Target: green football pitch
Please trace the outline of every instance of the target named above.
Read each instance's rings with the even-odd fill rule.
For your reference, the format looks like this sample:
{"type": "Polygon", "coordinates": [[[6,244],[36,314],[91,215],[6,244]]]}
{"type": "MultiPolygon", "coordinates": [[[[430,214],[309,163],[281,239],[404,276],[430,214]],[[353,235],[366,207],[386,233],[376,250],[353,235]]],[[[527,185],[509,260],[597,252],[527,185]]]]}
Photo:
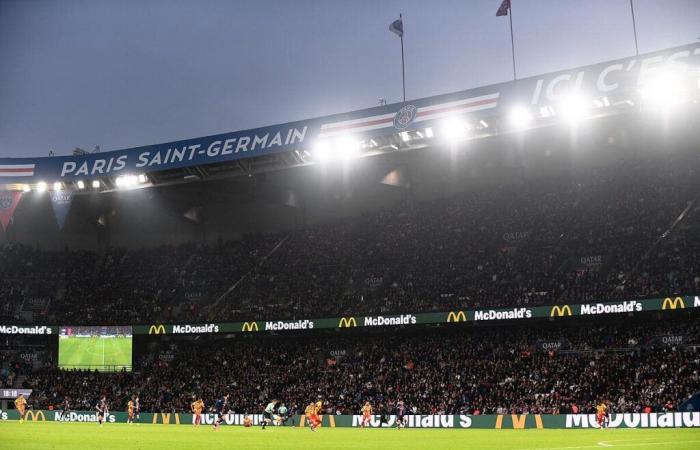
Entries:
{"type": "Polygon", "coordinates": [[[208,425],[197,429],[191,426],[138,424],[105,424],[101,429],[96,423],[31,422],[5,421],[0,423],[0,447],[10,449],[37,450],[42,449],[71,450],[78,449],[187,450],[199,448],[272,449],[324,449],[381,450],[432,449],[440,450],[455,449],[537,449],[559,450],[633,448],[694,449],[700,448],[700,429],[639,429],[579,430],[525,430],[387,429],[323,428],[315,433],[306,428],[268,427],[265,431],[259,428],[225,427],[215,432],[208,425]]]}
{"type": "Polygon", "coordinates": [[[59,339],[59,367],[66,369],[95,369],[105,371],[121,370],[122,367],[130,368],[132,364],[132,337],[101,338],[97,337],[71,337],[59,339]]]}

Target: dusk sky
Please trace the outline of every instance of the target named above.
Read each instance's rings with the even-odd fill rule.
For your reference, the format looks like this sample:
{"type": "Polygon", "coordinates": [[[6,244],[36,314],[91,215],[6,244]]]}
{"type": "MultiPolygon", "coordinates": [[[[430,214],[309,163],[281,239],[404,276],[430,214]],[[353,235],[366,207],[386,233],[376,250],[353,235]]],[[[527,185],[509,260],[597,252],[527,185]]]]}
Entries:
{"type": "MultiPolygon", "coordinates": [[[[254,1],[96,0],[0,0],[0,157],[46,156],[50,148],[60,155],[68,154],[77,146],[91,151],[97,143],[105,151],[232,131],[375,106],[380,96],[391,102],[401,101],[400,43],[387,27],[402,11],[404,15],[407,97],[412,99],[506,81],[512,77],[508,18],[495,15],[501,0],[258,0],[254,1]]],[[[512,0],[518,75],[522,77],[634,55],[634,44],[629,0],[512,0]]],[[[694,42],[700,37],[700,0],[634,0],[641,53],[694,42]]]]}

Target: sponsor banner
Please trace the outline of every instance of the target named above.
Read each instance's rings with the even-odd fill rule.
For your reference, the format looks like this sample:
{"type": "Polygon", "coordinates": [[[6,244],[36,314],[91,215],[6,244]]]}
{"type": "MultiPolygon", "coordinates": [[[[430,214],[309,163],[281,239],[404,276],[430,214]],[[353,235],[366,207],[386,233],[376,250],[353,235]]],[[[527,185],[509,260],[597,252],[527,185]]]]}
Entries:
{"type": "Polygon", "coordinates": [[[601,266],[603,262],[603,258],[602,255],[596,255],[592,256],[584,256],[580,258],[579,262],[582,267],[597,267],[601,266]]]}
{"type": "Polygon", "coordinates": [[[670,333],[666,335],[657,335],[653,337],[650,341],[650,345],[663,347],[664,346],[672,347],[677,346],[684,346],[690,343],[687,335],[681,334],[671,335],[670,333]]]}
{"type": "Polygon", "coordinates": [[[521,241],[526,240],[530,237],[530,231],[517,231],[515,232],[510,232],[504,233],[502,237],[504,241],[509,242],[517,242],[521,241]]]}
{"type": "Polygon", "coordinates": [[[22,192],[16,191],[0,191],[0,223],[2,226],[3,230],[6,230],[17,206],[22,196],[22,192]]]}
{"type": "Polygon", "coordinates": [[[217,163],[293,151],[312,151],[313,144],[320,138],[334,139],[352,134],[355,139],[363,139],[433,126],[438,121],[453,115],[467,116],[475,122],[481,119],[506,115],[509,109],[518,104],[530,105],[534,113],[555,104],[573,90],[596,100],[605,97],[604,103],[613,104],[636,98],[652,75],[667,67],[693,81],[689,87],[697,90],[697,69],[700,65],[700,42],[687,45],[583,67],[457,92],[312,119],[166,143],[85,155],[31,158],[0,158],[0,182],[32,182],[43,180],[47,182],[159,171],[217,163]]]}
{"type": "MultiPolygon", "coordinates": [[[[618,314],[628,314],[653,311],[667,311],[700,308],[700,296],[677,296],[661,298],[580,304],[563,304],[544,306],[496,309],[472,310],[457,310],[427,313],[414,313],[394,315],[360,316],[348,316],[332,318],[314,318],[294,320],[263,320],[227,323],[181,324],[154,324],[133,326],[133,334],[142,335],[215,334],[240,333],[253,333],[267,331],[295,331],[319,329],[369,327],[390,327],[429,324],[438,324],[511,320],[523,320],[539,318],[549,318],[554,320],[564,317],[573,317],[618,314]]],[[[24,326],[0,325],[0,334],[55,334],[59,328],[47,326],[24,326]]]]}
{"type": "MultiPolygon", "coordinates": [[[[405,428],[520,429],[554,429],[599,428],[595,414],[541,415],[532,414],[518,415],[408,415],[403,418],[405,428]]],[[[671,412],[667,413],[623,413],[610,415],[609,428],[700,428],[700,412],[671,412]]],[[[64,415],[61,411],[29,410],[26,416],[27,421],[61,421],[90,423],[97,421],[96,413],[92,411],[72,411],[64,415]]],[[[190,413],[156,413],[142,412],[139,419],[141,423],[164,425],[194,425],[194,415],[190,413]]],[[[321,417],[323,427],[360,427],[362,415],[325,415],[321,417]]],[[[224,416],[223,426],[243,426],[245,417],[252,419],[252,425],[260,424],[263,418],[261,414],[248,415],[231,413],[224,416]]],[[[397,427],[397,417],[393,415],[386,416],[386,421],[382,422],[380,415],[372,415],[368,426],[375,428],[397,427]]],[[[110,412],[107,418],[107,423],[127,423],[127,412],[110,412]]],[[[19,420],[19,415],[16,410],[0,411],[0,420],[19,420]]],[[[304,416],[295,416],[285,426],[305,427],[306,423],[304,416]]],[[[214,424],[215,414],[202,414],[202,423],[206,425],[214,424]]]]}
{"type": "Polygon", "coordinates": [[[56,334],[57,330],[56,327],[41,325],[30,326],[24,325],[0,325],[0,334],[27,335],[47,335],[56,334]]]}
{"type": "Polygon", "coordinates": [[[60,190],[58,191],[50,191],[50,196],[53,209],[59,229],[62,229],[71,206],[75,191],[69,190],[60,190]]]}
{"type": "Polygon", "coordinates": [[[555,351],[565,350],[569,348],[570,344],[567,340],[541,340],[536,343],[536,350],[546,353],[551,351],[555,351]]]}
{"type": "MultiPolygon", "coordinates": [[[[700,427],[700,412],[669,412],[667,413],[633,413],[611,414],[609,419],[608,428],[681,428],[700,427]]],[[[571,414],[566,416],[565,428],[599,428],[595,414],[571,414]]]]}

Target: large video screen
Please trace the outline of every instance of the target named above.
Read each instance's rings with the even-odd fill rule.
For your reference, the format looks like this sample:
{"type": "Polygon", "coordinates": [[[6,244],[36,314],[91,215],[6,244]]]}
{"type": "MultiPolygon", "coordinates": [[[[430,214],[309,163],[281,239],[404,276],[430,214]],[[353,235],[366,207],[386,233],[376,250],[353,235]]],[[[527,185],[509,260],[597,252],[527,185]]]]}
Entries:
{"type": "Polygon", "coordinates": [[[131,326],[109,327],[83,327],[61,327],[59,335],[59,367],[63,369],[75,369],[109,371],[131,370],[132,364],[132,330],[131,326]]]}

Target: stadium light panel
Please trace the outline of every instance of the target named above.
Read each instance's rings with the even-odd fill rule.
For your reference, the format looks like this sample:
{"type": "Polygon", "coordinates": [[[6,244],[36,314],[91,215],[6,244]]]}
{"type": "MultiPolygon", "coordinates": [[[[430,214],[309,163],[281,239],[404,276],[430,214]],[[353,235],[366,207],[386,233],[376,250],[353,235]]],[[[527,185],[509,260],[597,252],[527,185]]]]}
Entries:
{"type": "Polygon", "coordinates": [[[93,180],[91,185],[93,189],[99,189],[100,187],[100,181],[98,180],[93,180]]]}
{"type": "Polygon", "coordinates": [[[590,103],[582,96],[578,94],[574,94],[563,97],[559,104],[558,109],[561,116],[570,123],[575,123],[584,119],[588,114],[590,107],[590,103]]]}
{"type": "Polygon", "coordinates": [[[78,181],[77,182],[77,186],[79,190],[81,190],[85,188],[85,184],[84,181],[80,180],[78,181]]]}
{"type": "Polygon", "coordinates": [[[639,91],[641,99],[647,104],[653,107],[665,110],[675,105],[683,100],[684,96],[684,79],[679,73],[669,70],[660,70],[656,73],[649,76],[642,86],[639,91]]]}
{"type": "Polygon", "coordinates": [[[432,138],[434,136],[433,131],[431,127],[429,127],[425,129],[425,136],[428,138],[432,138]]]}
{"type": "Polygon", "coordinates": [[[138,178],[134,175],[123,175],[118,177],[117,177],[115,181],[116,186],[122,188],[126,188],[131,187],[137,184],[138,180],[138,178]]]}
{"type": "Polygon", "coordinates": [[[456,117],[449,117],[442,121],[439,128],[440,134],[443,137],[447,140],[452,142],[462,140],[466,138],[466,132],[465,123],[460,119],[456,117]]]}
{"type": "Polygon", "coordinates": [[[509,118],[512,126],[517,129],[522,129],[526,127],[532,120],[532,116],[529,110],[522,106],[517,106],[512,109],[509,114],[509,118]]]}
{"type": "Polygon", "coordinates": [[[330,149],[329,142],[325,140],[319,140],[313,145],[311,154],[315,161],[323,163],[330,159],[330,149]]]}
{"type": "Polygon", "coordinates": [[[360,144],[359,142],[350,136],[344,136],[339,138],[336,144],[337,150],[339,155],[342,160],[347,161],[355,158],[359,156],[360,144]]]}
{"type": "Polygon", "coordinates": [[[62,189],[62,183],[60,182],[54,182],[53,185],[53,190],[56,191],[61,191],[62,189]]]}
{"type": "Polygon", "coordinates": [[[40,192],[45,192],[47,189],[47,184],[46,182],[40,181],[37,185],[37,191],[40,192]]]}

